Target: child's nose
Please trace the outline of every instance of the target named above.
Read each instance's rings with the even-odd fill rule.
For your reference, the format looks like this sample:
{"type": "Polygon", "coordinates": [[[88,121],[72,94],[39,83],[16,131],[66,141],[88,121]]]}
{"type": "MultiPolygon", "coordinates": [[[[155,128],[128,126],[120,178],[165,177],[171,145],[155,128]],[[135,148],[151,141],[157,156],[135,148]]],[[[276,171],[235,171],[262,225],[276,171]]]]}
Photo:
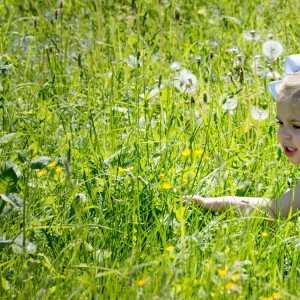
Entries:
{"type": "Polygon", "coordinates": [[[286,128],[282,127],[281,129],[280,127],[279,134],[280,136],[285,139],[289,139],[291,138],[291,134],[289,132],[286,128]]]}

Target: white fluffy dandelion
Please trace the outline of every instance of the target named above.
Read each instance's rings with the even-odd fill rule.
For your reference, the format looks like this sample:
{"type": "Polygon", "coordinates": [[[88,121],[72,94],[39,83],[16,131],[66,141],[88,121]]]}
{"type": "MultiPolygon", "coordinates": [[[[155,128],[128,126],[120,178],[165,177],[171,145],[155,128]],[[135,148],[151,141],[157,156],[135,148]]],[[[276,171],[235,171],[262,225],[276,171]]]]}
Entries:
{"type": "Polygon", "coordinates": [[[184,69],[175,77],[174,81],[174,85],[179,91],[189,93],[189,94],[193,94],[196,92],[197,86],[197,80],[196,76],[189,71],[185,69],[184,69]]]}
{"type": "Polygon", "coordinates": [[[254,106],[252,106],[250,111],[251,115],[254,120],[264,120],[268,119],[269,115],[269,111],[258,108],[254,106]]]}
{"type": "Polygon", "coordinates": [[[139,63],[138,59],[134,56],[133,55],[129,55],[127,59],[124,60],[125,64],[126,62],[128,66],[132,68],[136,68],[139,64],[139,63]]]}
{"type": "Polygon", "coordinates": [[[260,55],[256,55],[254,60],[252,64],[252,69],[254,73],[261,77],[265,77],[267,72],[267,71],[261,64],[261,60],[260,62],[261,57],[260,55]]]}
{"type": "Polygon", "coordinates": [[[282,76],[276,71],[268,71],[266,75],[267,78],[271,80],[279,80],[282,76]]]}
{"type": "Polygon", "coordinates": [[[276,60],[283,52],[284,49],[281,43],[277,41],[273,40],[267,40],[263,45],[262,50],[265,55],[270,59],[276,60]]]}
{"type": "Polygon", "coordinates": [[[249,30],[251,31],[244,31],[243,34],[243,38],[244,36],[245,40],[250,41],[255,41],[259,40],[261,36],[259,32],[258,34],[258,32],[254,30],[249,30]]]}
{"type": "Polygon", "coordinates": [[[181,68],[181,66],[179,62],[174,62],[170,65],[170,69],[173,71],[179,71],[181,68]]]}
{"type": "Polygon", "coordinates": [[[224,104],[223,102],[222,109],[224,111],[233,111],[237,108],[238,104],[238,100],[234,98],[227,98],[225,102],[224,104]]]}
{"type": "Polygon", "coordinates": [[[159,94],[161,90],[162,89],[160,89],[156,86],[154,87],[148,92],[140,94],[139,96],[144,99],[146,97],[148,99],[152,98],[158,95],[159,95],[159,94]]]}

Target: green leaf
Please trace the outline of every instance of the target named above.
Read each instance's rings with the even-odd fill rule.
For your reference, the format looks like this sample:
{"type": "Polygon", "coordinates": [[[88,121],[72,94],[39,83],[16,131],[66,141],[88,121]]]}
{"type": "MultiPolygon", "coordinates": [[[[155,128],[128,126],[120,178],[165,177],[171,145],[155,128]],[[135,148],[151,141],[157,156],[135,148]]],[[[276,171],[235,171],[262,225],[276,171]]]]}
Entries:
{"type": "Polygon", "coordinates": [[[2,144],[6,144],[11,141],[19,135],[19,134],[15,132],[16,133],[10,133],[5,135],[0,138],[0,145],[2,144]]]}
{"type": "Polygon", "coordinates": [[[46,156],[41,156],[35,159],[36,160],[31,161],[30,166],[33,169],[43,169],[51,160],[51,158],[46,156]]]}
{"type": "Polygon", "coordinates": [[[1,285],[4,290],[9,290],[10,289],[10,285],[8,281],[3,277],[1,275],[1,285]]]}
{"type": "Polygon", "coordinates": [[[12,178],[4,176],[1,173],[0,178],[0,194],[7,194],[9,192],[10,186],[12,186],[14,184],[14,180],[12,178]]]}
{"type": "Polygon", "coordinates": [[[21,171],[17,165],[9,161],[7,161],[2,163],[1,167],[2,171],[0,175],[0,194],[7,194],[12,193],[17,191],[17,183],[19,179],[21,176],[21,171]]]}
{"type": "Polygon", "coordinates": [[[179,222],[182,222],[184,219],[184,214],[186,209],[185,207],[182,207],[178,208],[175,212],[176,217],[179,222]]]}

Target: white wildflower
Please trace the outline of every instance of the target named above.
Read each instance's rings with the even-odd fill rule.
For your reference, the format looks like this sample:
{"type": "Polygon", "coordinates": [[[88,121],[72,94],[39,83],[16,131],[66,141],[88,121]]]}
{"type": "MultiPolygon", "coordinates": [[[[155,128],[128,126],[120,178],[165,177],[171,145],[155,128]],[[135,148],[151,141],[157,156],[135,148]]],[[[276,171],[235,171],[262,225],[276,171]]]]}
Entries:
{"type": "Polygon", "coordinates": [[[114,106],[113,108],[112,106],[112,110],[115,111],[117,111],[121,113],[128,113],[129,109],[127,108],[114,106]]]}
{"type": "Polygon", "coordinates": [[[184,68],[174,80],[174,86],[179,90],[182,92],[185,92],[191,94],[195,93],[197,88],[197,80],[196,76],[189,71],[185,69],[184,68]]]}
{"type": "Polygon", "coordinates": [[[266,69],[262,67],[260,60],[261,56],[260,55],[256,55],[254,60],[252,64],[252,68],[253,72],[259,76],[263,77],[265,76],[267,71],[266,69]]]}
{"type": "Polygon", "coordinates": [[[251,115],[254,120],[264,120],[268,119],[269,115],[269,112],[266,110],[260,109],[254,106],[252,106],[251,109],[251,115]]]}
{"type": "Polygon", "coordinates": [[[271,80],[274,80],[275,81],[280,79],[281,77],[281,75],[276,71],[269,71],[268,73],[267,71],[266,77],[271,80]]]}
{"type": "Polygon", "coordinates": [[[233,47],[226,50],[225,52],[228,53],[238,53],[239,51],[238,47],[237,46],[233,46],[233,47]]]}
{"type": "Polygon", "coordinates": [[[129,57],[123,61],[126,63],[127,63],[128,66],[132,68],[136,68],[139,64],[139,63],[138,59],[134,56],[133,55],[129,55],[129,57]]]}
{"type": "Polygon", "coordinates": [[[179,71],[181,68],[181,66],[179,62],[174,62],[170,65],[170,69],[173,71],[179,71]]]}
{"type": "Polygon", "coordinates": [[[105,260],[109,259],[111,257],[112,253],[111,251],[99,249],[100,250],[97,250],[95,254],[96,256],[97,261],[101,263],[102,262],[105,260]]]}
{"type": "Polygon", "coordinates": [[[267,40],[263,45],[262,50],[265,55],[270,59],[276,60],[283,52],[284,49],[281,43],[277,41],[273,40],[267,40]]]}
{"type": "Polygon", "coordinates": [[[77,193],[75,194],[75,198],[77,201],[84,202],[85,202],[87,198],[85,194],[83,193],[77,193]]]}
{"type": "Polygon", "coordinates": [[[238,100],[234,98],[228,98],[222,106],[223,111],[232,111],[236,109],[238,105],[238,100]]]}
{"type": "Polygon", "coordinates": [[[251,31],[244,31],[243,34],[243,38],[244,36],[245,40],[250,41],[255,41],[259,40],[261,36],[259,32],[258,34],[258,32],[254,30],[249,30],[251,31]]]}
{"type": "Polygon", "coordinates": [[[141,98],[145,98],[149,99],[154,97],[158,95],[159,94],[161,89],[157,88],[159,87],[155,87],[148,92],[148,94],[146,91],[146,94],[143,93],[139,95],[141,98]]]}

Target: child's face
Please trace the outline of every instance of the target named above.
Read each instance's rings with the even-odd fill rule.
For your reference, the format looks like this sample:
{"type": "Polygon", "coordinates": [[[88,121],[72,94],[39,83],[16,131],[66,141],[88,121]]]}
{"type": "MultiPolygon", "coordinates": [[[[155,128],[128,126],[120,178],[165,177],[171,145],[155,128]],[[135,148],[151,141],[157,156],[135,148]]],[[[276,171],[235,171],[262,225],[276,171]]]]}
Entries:
{"type": "Polygon", "coordinates": [[[278,140],[282,147],[285,154],[291,163],[296,165],[300,163],[300,108],[293,107],[288,101],[281,101],[277,103],[277,118],[279,126],[277,136],[278,140]]]}

